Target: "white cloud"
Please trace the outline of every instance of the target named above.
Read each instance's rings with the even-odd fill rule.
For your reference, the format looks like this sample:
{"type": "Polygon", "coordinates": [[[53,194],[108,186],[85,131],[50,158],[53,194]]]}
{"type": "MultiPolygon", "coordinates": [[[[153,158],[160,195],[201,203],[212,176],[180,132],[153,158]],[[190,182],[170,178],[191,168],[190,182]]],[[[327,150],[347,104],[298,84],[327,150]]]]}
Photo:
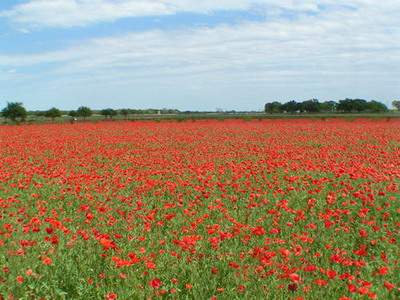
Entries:
{"type": "Polygon", "coordinates": [[[4,17],[10,20],[14,24],[26,30],[26,28],[61,27],[83,26],[101,22],[109,22],[128,17],[157,16],[174,14],[183,12],[202,13],[209,13],[222,10],[248,10],[254,7],[263,6],[268,6],[268,10],[272,12],[276,9],[288,9],[298,11],[313,11],[318,10],[317,2],[312,0],[30,0],[30,1],[17,5],[6,11],[0,12],[0,17],[4,17]]]}
{"type": "MultiPolygon", "coordinates": [[[[28,80],[35,90],[54,90],[55,96],[62,89],[71,89],[81,87],[73,96],[84,93],[85,89],[96,90],[98,98],[121,94],[129,95],[132,88],[151,98],[163,97],[178,98],[183,95],[191,95],[192,99],[202,96],[210,98],[204,102],[213,109],[216,93],[221,99],[230,97],[243,102],[248,96],[258,101],[264,97],[328,97],[357,96],[370,98],[377,97],[396,97],[400,92],[400,30],[398,18],[400,11],[400,1],[388,0],[381,4],[371,0],[356,0],[346,1],[347,8],[336,6],[341,1],[325,0],[323,5],[335,5],[330,9],[320,8],[316,14],[298,14],[296,18],[275,18],[260,22],[245,22],[239,24],[176,30],[156,30],[90,40],[77,46],[52,52],[24,55],[0,55],[0,67],[7,69],[17,68],[21,80],[28,80]],[[154,86],[161,89],[160,95],[154,95],[154,86]]],[[[289,7],[296,1],[280,1],[289,7]]],[[[249,3],[253,1],[236,1],[237,7],[242,3],[249,3]]],[[[312,10],[316,1],[309,1],[312,10]]],[[[201,10],[206,10],[207,5],[203,3],[201,10]]]]}
{"type": "MultiPolygon", "coordinates": [[[[255,69],[271,68],[275,66],[281,68],[282,64],[287,68],[299,68],[306,65],[317,65],[321,68],[339,68],[338,61],[346,62],[346,66],[365,63],[382,62],[400,59],[397,55],[400,47],[400,28],[396,17],[400,11],[400,3],[396,1],[387,1],[385,6],[379,7],[370,6],[365,0],[366,5],[359,5],[357,10],[342,9],[311,15],[301,15],[295,19],[277,19],[261,22],[246,22],[236,25],[223,25],[211,28],[206,27],[180,30],[158,30],[134,33],[119,36],[89,40],[79,46],[57,51],[30,55],[0,56],[0,65],[13,66],[24,66],[54,63],[63,63],[62,69],[75,70],[79,72],[110,68],[140,67],[151,71],[150,67],[161,68],[180,69],[198,65],[202,68],[215,65],[225,68],[241,66],[249,71],[252,64],[255,69]]],[[[360,1],[354,0],[348,3],[355,5],[360,1]]],[[[237,7],[241,3],[252,1],[236,1],[237,7]]],[[[176,5],[185,1],[176,0],[176,5]]]]}

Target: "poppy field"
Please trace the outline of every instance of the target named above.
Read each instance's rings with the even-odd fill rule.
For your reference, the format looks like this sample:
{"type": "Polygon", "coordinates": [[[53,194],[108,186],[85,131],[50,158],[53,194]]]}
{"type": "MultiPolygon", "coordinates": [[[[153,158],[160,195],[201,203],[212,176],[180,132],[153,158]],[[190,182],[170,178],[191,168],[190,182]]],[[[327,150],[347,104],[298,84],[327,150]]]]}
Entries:
{"type": "Polygon", "coordinates": [[[283,120],[211,120],[176,122],[106,122],[94,123],[0,126],[0,299],[300,299],[400,299],[400,120],[333,120],[283,120]]]}

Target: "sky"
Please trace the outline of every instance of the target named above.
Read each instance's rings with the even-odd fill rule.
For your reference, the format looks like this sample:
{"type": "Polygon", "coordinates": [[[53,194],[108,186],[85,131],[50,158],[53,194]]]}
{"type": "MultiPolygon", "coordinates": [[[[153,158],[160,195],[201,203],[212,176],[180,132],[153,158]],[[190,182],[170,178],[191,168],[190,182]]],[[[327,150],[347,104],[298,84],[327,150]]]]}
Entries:
{"type": "Polygon", "coordinates": [[[389,105],[395,99],[400,99],[400,0],[372,0],[0,0],[0,108],[8,102],[21,101],[30,110],[56,108],[69,110],[84,105],[95,109],[108,108],[173,108],[183,110],[261,110],[266,102],[275,101],[303,100],[316,98],[322,101],[349,98],[375,99],[389,105]]]}

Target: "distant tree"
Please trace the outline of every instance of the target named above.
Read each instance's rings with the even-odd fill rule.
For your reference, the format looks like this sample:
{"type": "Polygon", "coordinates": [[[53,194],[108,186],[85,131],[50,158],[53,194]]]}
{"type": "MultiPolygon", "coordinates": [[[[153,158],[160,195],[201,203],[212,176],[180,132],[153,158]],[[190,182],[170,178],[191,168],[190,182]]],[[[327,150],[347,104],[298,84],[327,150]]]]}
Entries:
{"type": "Polygon", "coordinates": [[[334,101],[328,101],[320,103],[320,110],[323,112],[335,112],[337,107],[337,103],[334,101]]]}
{"type": "Polygon", "coordinates": [[[398,110],[400,111],[400,100],[394,100],[392,103],[393,107],[398,110]]]}
{"type": "Polygon", "coordinates": [[[385,104],[382,103],[374,100],[370,101],[367,101],[363,99],[347,99],[343,100],[340,100],[338,105],[337,106],[337,111],[348,113],[349,112],[354,112],[358,113],[363,112],[384,112],[388,110],[385,104]]]}
{"type": "Polygon", "coordinates": [[[376,113],[385,112],[389,111],[388,110],[387,106],[384,104],[380,102],[373,100],[369,102],[368,103],[368,111],[376,113]]]}
{"type": "Polygon", "coordinates": [[[313,113],[319,112],[321,109],[319,101],[316,99],[312,99],[310,100],[304,101],[301,103],[301,107],[300,110],[303,111],[313,113]]]}
{"type": "Polygon", "coordinates": [[[106,117],[106,118],[110,118],[111,119],[115,116],[117,115],[117,111],[113,110],[115,109],[107,108],[109,109],[105,109],[101,110],[100,114],[106,117]]]}
{"type": "Polygon", "coordinates": [[[68,113],[69,116],[75,118],[73,117],[77,117],[77,112],[73,110],[68,113]]]}
{"type": "Polygon", "coordinates": [[[43,111],[31,111],[27,113],[30,115],[32,115],[36,117],[41,117],[45,116],[45,113],[47,112],[43,111]]]}
{"type": "Polygon", "coordinates": [[[352,112],[360,112],[367,111],[368,109],[368,103],[366,100],[360,99],[349,99],[347,98],[343,100],[340,100],[336,110],[347,113],[352,112]]]}
{"type": "Polygon", "coordinates": [[[137,109],[129,109],[129,113],[132,114],[142,114],[143,112],[143,110],[137,109]]]}
{"type": "Polygon", "coordinates": [[[11,103],[7,103],[7,105],[2,111],[2,115],[4,118],[12,120],[13,122],[18,121],[25,121],[25,120],[27,116],[27,112],[22,103],[14,102],[9,102],[11,103]]]}
{"type": "Polygon", "coordinates": [[[56,108],[51,108],[51,109],[45,112],[44,115],[44,116],[52,119],[53,122],[57,117],[61,117],[61,115],[62,115],[60,110],[56,108]]]}
{"type": "Polygon", "coordinates": [[[124,116],[125,119],[127,119],[129,114],[130,114],[130,110],[128,109],[123,109],[119,110],[119,113],[124,116]]]}
{"type": "MultiPolygon", "coordinates": [[[[180,113],[180,111],[176,109],[168,109],[164,108],[162,111],[163,114],[176,114],[180,113]]],[[[227,113],[230,111],[225,111],[225,113],[227,113]]]]}
{"type": "Polygon", "coordinates": [[[271,103],[266,103],[265,106],[265,112],[268,113],[278,113],[282,112],[282,104],[279,102],[275,101],[271,103]]]}
{"type": "Polygon", "coordinates": [[[367,111],[369,107],[368,106],[368,102],[366,100],[362,99],[354,99],[353,102],[354,109],[356,112],[360,112],[367,111]]]}
{"type": "Polygon", "coordinates": [[[299,107],[299,103],[295,102],[297,101],[292,100],[292,101],[287,102],[281,106],[282,111],[285,111],[289,113],[294,113],[300,110],[299,107]]]}
{"type": "Polygon", "coordinates": [[[337,107],[338,112],[339,111],[344,112],[352,112],[353,108],[352,100],[347,98],[343,100],[340,100],[337,107]]]}
{"type": "Polygon", "coordinates": [[[76,113],[78,117],[82,117],[83,119],[87,119],[86,118],[91,116],[93,113],[91,109],[87,107],[83,106],[82,106],[78,108],[76,113]]]}

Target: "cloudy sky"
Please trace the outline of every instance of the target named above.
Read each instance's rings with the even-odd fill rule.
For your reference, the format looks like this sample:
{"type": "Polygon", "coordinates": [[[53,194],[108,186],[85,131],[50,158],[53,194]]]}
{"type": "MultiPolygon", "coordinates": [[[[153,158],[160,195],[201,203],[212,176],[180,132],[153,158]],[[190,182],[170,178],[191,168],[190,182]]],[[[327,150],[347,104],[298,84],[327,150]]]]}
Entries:
{"type": "Polygon", "coordinates": [[[148,107],[199,110],[229,109],[246,110],[260,110],[266,101],[317,98],[321,100],[336,100],[346,97],[356,97],[379,100],[388,104],[400,96],[400,0],[372,0],[0,0],[0,107],[8,101],[21,101],[30,109],[46,109],[54,106],[64,109],[73,109],[83,104],[94,108],[115,107],[144,108],[148,107]]]}

